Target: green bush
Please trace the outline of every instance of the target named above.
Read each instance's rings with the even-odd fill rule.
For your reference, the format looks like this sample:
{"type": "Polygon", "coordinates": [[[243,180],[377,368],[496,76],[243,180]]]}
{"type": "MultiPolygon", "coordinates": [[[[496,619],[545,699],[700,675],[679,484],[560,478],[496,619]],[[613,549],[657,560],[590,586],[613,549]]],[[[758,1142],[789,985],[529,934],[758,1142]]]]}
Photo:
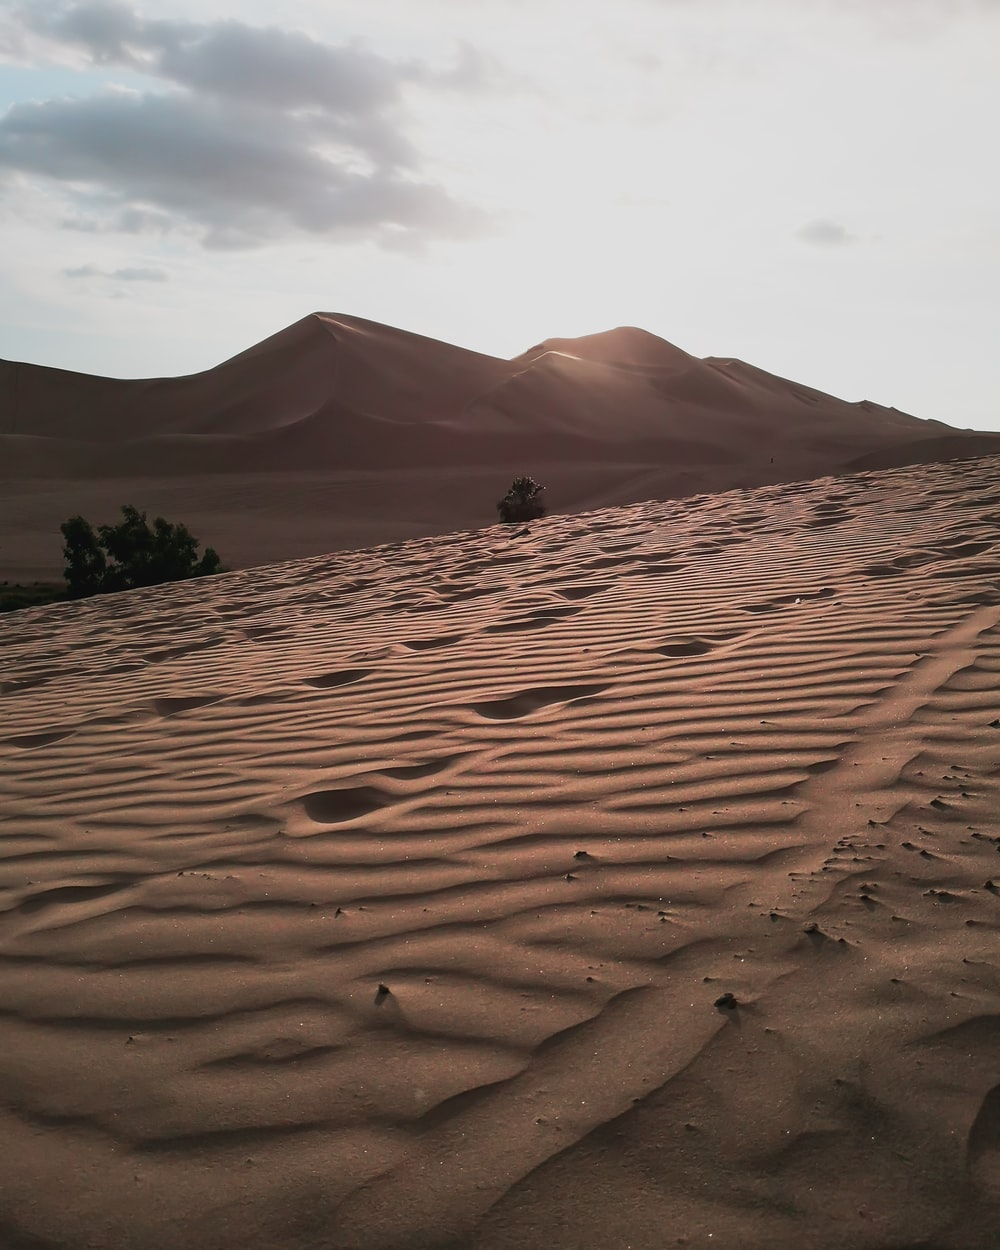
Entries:
{"type": "Polygon", "coordinates": [[[210,546],[198,558],[198,542],[182,524],[172,524],[158,516],[150,528],[145,515],[129,504],[122,507],[123,520],[116,525],[100,525],[97,530],[82,516],[71,517],[60,526],[64,538],[65,578],[70,596],[76,598],[208,575],[223,571],[218,554],[210,546]]]}
{"type": "Polygon", "coordinates": [[[529,477],[522,476],[514,479],[505,496],[496,505],[502,523],[513,524],[537,519],[545,515],[546,507],[541,495],[545,488],[529,477]]]}

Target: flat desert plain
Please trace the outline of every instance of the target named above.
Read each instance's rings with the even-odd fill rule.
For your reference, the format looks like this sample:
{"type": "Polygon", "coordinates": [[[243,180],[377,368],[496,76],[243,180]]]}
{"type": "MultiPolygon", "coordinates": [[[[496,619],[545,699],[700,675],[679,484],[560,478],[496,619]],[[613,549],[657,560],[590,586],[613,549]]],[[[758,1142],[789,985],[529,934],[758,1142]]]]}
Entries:
{"type": "Polygon", "coordinates": [[[0,620],[0,888],[0,1244],[13,1250],[523,1250],[747,1250],[989,1250],[1000,1232],[1000,458],[902,468],[570,515],[277,564],[209,579],[11,614],[0,620]]]}

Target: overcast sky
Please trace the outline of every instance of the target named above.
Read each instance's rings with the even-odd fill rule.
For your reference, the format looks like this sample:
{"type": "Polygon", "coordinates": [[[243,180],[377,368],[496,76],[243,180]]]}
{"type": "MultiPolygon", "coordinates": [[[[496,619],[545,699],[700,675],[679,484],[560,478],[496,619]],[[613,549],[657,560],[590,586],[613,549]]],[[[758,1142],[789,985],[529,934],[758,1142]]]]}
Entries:
{"type": "Polygon", "coordinates": [[[733,356],[852,400],[866,398],[960,426],[1000,429],[994,382],[1000,330],[999,0],[282,0],[0,0],[0,356],[115,376],[169,375],[210,367],[312,311],[359,315],[505,357],[544,339],[637,324],[698,355],[733,356]]]}

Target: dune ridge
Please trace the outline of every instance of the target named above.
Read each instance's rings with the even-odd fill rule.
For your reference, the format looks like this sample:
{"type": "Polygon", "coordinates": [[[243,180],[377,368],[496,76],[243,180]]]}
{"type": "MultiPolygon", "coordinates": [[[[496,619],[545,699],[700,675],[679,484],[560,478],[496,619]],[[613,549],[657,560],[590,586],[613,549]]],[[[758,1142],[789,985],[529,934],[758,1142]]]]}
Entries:
{"type": "Polygon", "coordinates": [[[280,432],[299,423],[321,417],[327,435],[326,462],[331,468],[368,467],[373,448],[341,441],[342,429],[357,421],[417,428],[432,439],[425,457],[429,464],[444,455],[455,464],[483,463],[477,439],[485,433],[508,438],[558,436],[561,459],[590,455],[593,443],[651,442],[666,448],[696,418],[712,417],[719,442],[743,433],[732,454],[745,458],[756,449],[750,439],[768,433],[776,445],[769,454],[783,456],[777,422],[791,418],[807,437],[820,421],[835,427],[843,446],[860,439],[858,454],[953,431],[940,422],[927,422],[872,404],[850,404],[733,360],[699,359],[648,332],[629,327],[573,339],[551,339],[508,362],[411,333],[340,314],[314,313],[210,370],[186,377],[134,380],[99,378],[25,364],[0,361],[0,392],[7,396],[0,435],[9,453],[3,460],[5,477],[48,468],[32,459],[47,450],[59,471],[93,475],[120,464],[130,473],[138,472],[144,456],[154,474],[238,471],[267,464],[266,455],[277,447],[279,468],[314,469],[317,445],[282,454],[280,432]],[[166,439],[176,454],[161,465],[154,455],[166,439]],[[443,429],[448,440],[432,440],[443,429]]]}
{"type": "Polygon", "coordinates": [[[1000,926],[1000,458],[986,457],[617,508],[347,552],[0,618],[0,1047],[0,1157],[6,1188],[0,1240],[15,1246],[346,1248],[743,1247],[987,1250],[1000,1215],[1000,970],[995,939],[1000,926]]]}
{"type": "Polygon", "coordinates": [[[234,568],[490,524],[494,505],[513,476],[528,472],[549,487],[550,507],[562,512],[818,477],[837,472],[1000,452],[1000,435],[957,430],[867,402],[849,403],[733,359],[696,357],[646,331],[629,326],[582,337],[549,339],[508,361],[390,327],[335,313],[313,313],[212,369],[185,377],[118,381],[0,360],[0,578],[53,578],[61,572],[59,524],[74,513],[109,522],[124,502],[186,522],[234,568]]]}

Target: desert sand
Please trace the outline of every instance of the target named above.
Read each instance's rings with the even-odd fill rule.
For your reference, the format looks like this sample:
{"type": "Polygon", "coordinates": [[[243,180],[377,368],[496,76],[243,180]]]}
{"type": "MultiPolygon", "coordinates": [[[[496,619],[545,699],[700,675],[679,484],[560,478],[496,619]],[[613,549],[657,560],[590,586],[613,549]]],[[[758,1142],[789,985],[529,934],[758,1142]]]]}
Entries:
{"type": "Polygon", "coordinates": [[[1000,1180],[1000,458],[979,458],[606,509],[347,552],[0,617],[0,887],[0,1245],[18,1250],[232,1250],[484,1250],[696,1247],[700,1250],[986,1250],[997,1245],[1000,1180]]]}
{"type": "Polygon", "coordinates": [[[119,380],[0,360],[0,580],[53,579],[63,574],[61,522],[78,512],[96,524],[114,522],[125,503],[188,525],[199,540],[216,548],[229,568],[240,568],[488,525],[496,520],[495,504],[515,475],[530,474],[547,487],[550,510],[565,514],[652,498],[664,499],[817,477],[846,471],[1000,453],[1000,435],[959,430],[864,401],[851,403],[730,358],[697,358],[663,339],[631,326],[573,339],[551,339],[508,361],[402,330],[336,313],[315,313],[206,372],[179,378],[119,380]]]}

